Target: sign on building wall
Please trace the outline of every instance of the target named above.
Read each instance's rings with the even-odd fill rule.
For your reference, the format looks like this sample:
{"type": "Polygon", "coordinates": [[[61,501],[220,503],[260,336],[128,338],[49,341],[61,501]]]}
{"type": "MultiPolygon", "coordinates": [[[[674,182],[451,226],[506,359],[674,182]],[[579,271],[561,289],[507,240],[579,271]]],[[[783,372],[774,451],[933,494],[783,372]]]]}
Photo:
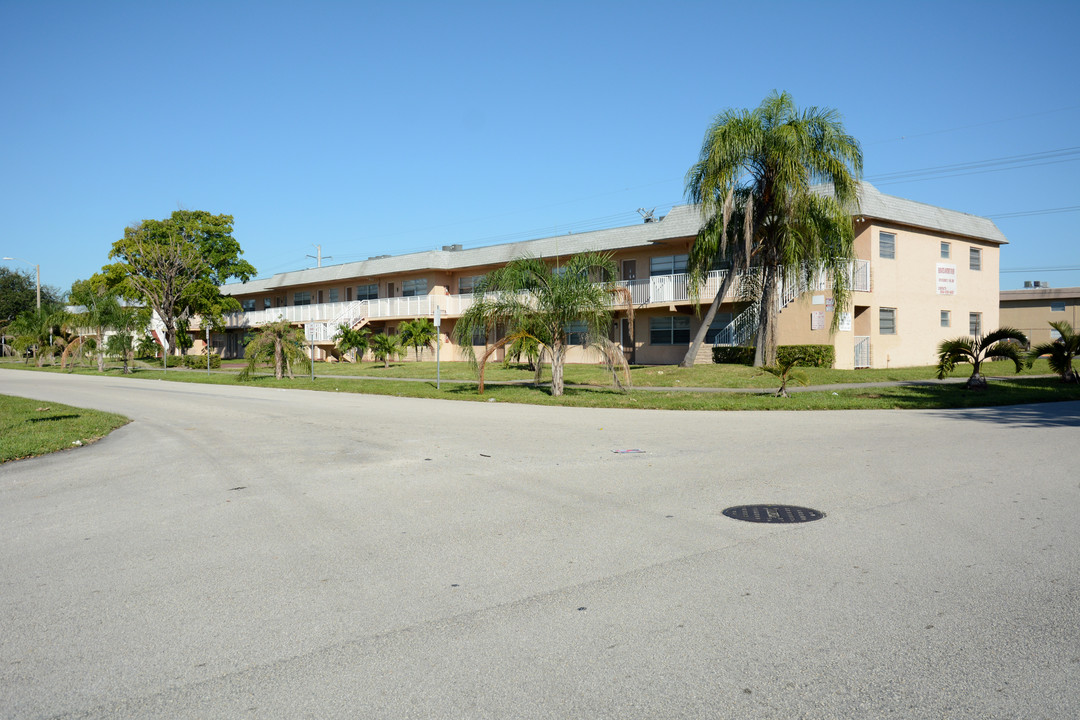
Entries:
{"type": "Polygon", "coordinates": [[[956,295],[956,264],[937,263],[936,268],[936,292],[940,295],[956,295]]]}
{"type": "Polygon", "coordinates": [[[820,305],[825,304],[825,295],[813,295],[811,301],[813,305],[820,305]]]}
{"type": "Polygon", "coordinates": [[[825,302],[826,312],[833,312],[835,308],[835,302],[834,298],[830,296],[830,297],[826,298],[825,302]]]}
{"type": "Polygon", "coordinates": [[[825,311],[813,311],[811,314],[811,330],[822,330],[825,326],[825,311]]]}
{"type": "Polygon", "coordinates": [[[839,331],[852,331],[852,314],[848,312],[841,312],[839,318],[839,325],[838,327],[839,331]]]}

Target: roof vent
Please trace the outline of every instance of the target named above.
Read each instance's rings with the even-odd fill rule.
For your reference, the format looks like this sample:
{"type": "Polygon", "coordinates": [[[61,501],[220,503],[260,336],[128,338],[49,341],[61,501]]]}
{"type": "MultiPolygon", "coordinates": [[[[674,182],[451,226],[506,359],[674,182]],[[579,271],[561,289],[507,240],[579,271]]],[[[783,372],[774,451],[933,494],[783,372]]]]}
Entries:
{"type": "Polygon", "coordinates": [[[1047,281],[1034,281],[1034,287],[1039,288],[1048,289],[1050,286],[1047,281]]]}
{"type": "Polygon", "coordinates": [[[1031,289],[1033,286],[1033,282],[1031,281],[1024,281],[1024,288],[1027,289],[1031,289]]]}
{"type": "Polygon", "coordinates": [[[442,250],[449,252],[459,251],[463,249],[463,244],[453,244],[451,245],[446,245],[442,246],[442,250]]]}
{"type": "Polygon", "coordinates": [[[391,257],[391,255],[387,254],[383,254],[381,255],[371,256],[367,259],[370,260],[375,260],[387,258],[391,257]]]}

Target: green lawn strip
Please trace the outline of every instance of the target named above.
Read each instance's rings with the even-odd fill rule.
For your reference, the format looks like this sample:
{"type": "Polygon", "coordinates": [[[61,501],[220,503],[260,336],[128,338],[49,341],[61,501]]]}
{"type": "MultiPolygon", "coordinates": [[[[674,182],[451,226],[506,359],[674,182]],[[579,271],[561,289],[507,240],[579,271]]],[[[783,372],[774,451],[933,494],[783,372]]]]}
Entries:
{"type": "Polygon", "coordinates": [[[0,463],[49,453],[88,444],[104,437],[117,428],[129,423],[129,419],[120,415],[55,403],[17,397],[0,395],[0,463]]]}

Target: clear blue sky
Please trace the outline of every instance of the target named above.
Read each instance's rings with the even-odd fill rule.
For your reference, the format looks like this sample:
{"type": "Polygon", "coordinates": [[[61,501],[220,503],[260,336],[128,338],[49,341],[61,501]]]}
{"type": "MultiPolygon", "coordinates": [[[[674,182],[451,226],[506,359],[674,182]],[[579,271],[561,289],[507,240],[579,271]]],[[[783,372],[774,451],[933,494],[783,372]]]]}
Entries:
{"type": "Polygon", "coordinates": [[[1003,290],[1035,279],[1080,287],[1080,41],[1080,2],[833,3],[613,2],[476,3],[68,2],[0,0],[0,252],[41,264],[43,282],[63,289],[100,269],[125,226],[144,218],[163,218],[179,207],[235,215],[235,235],[261,276],[311,266],[316,243],[335,263],[464,243],[468,247],[637,222],[639,206],[662,213],[683,199],[683,180],[712,118],[725,108],[755,107],[772,89],[789,90],[798,105],[834,106],[865,149],[865,176],[884,192],[994,218],[1010,241],[1001,258],[1003,290]],[[883,175],[1015,157],[1023,160],[892,182],[883,175]]]}

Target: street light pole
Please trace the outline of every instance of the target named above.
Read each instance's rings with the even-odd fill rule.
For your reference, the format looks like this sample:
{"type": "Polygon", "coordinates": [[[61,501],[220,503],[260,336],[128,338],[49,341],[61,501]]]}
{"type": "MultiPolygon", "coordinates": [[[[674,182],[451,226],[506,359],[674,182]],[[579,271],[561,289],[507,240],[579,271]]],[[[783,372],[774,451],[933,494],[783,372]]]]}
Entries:
{"type": "Polygon", "coordinates": [[[41,305],[41,295],[40,272],[40,264],[35,264],[23,259],[8,256],[4,256],[2,260],[16,260],[35,267],[36,279],[36,305],[38,310],[40,311],[41,305]]]}

